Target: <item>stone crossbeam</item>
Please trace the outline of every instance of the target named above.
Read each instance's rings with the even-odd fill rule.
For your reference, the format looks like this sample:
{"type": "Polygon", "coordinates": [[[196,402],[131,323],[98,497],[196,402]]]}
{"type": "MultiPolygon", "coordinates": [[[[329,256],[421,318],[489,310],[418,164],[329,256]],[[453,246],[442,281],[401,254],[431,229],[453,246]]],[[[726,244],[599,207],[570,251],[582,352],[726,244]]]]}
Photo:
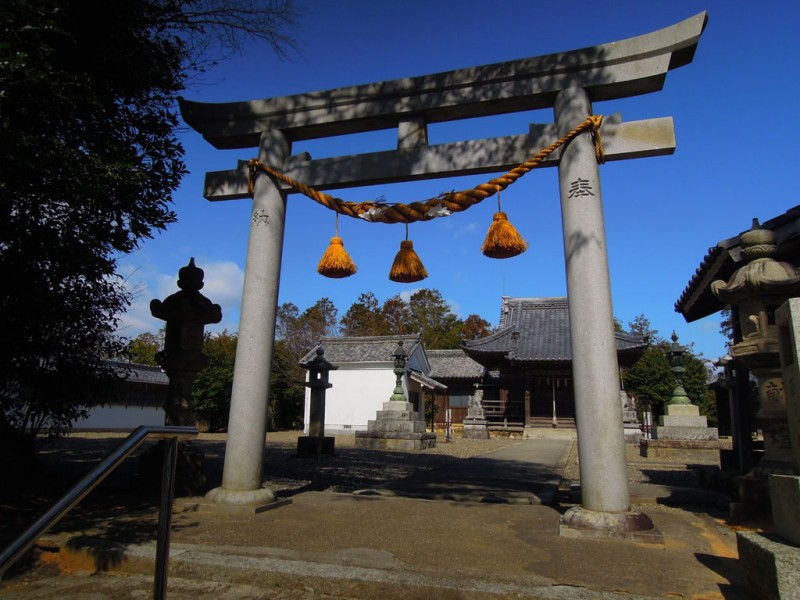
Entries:
{"type": "MultiPolygon", "coordinates": [[[[290,177],[320,190],[345,188],[478,174],[505,172],[520,164],[558,139],[555,124],[531,124],[529,134],[459,142],[430,146],[419,146],[393,151],[387,151],[313,160],[306,153],[290,156],[283,165],[283,172],[290,177]]],[[[668,117],[622,123],[619,116],[615,115],[604,120],[601,130],[606,160],[610,161],[671,154],[675,148],[675,138],[672,118],[668,117]]],[[[240,161],[238,169],[206,173],[204,197],[212,201],[240,199],[249,197],[247,185],[248,172],[247,161],[240,161]]],[[[560,152],[556,151],[538,166],[558,166],[560,152]]],[[[295,191],[281,183],[284,192],[291,193],[295,191]]]]}
{"type": "Polygon", "coordinates": [[[280,129],[290,142],[397,127],[399,120],[417,118],[432,123],[551,107],[560,90],[575,87],[585,89],[592,103],[658,91],[662,88],[668,71],[691,62],[708,17],[703,12],[672,26],[634,38],[572,51],[422,76],[283,97],[230,103],[201,103],[180,99],[180,110],[185,121],[215,147],[221,149],[257,147],[261,132],[280,129]]]}

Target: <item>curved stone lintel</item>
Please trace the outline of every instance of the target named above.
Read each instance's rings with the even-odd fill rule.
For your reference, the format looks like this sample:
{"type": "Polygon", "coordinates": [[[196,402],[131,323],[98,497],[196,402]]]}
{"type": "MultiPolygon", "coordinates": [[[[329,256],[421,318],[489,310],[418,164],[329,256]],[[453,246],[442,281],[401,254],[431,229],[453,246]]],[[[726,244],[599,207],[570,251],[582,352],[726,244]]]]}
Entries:
{"type": "Polygon", "coordinates": [[[601,539],[615,539],[654,543],[663,543],[663,536],[653,523],[649,516],[639,511],[615,512],[594,511],[578,506],[570,509],[562,516],[560,528],[560,536],[567,537],[601,539]]]}
{"type": "Polygon", "coordinates": [[[626,97],[661,90],[668,70],[691,63],[708,15],[703,12],[669,27],[640,36],[572,51],[395,80],[282,97],[227,103],[203,103],[180,99],[180,110],[185,121],[218,149],[255,147],[263,130],[281,129],[295,141],[396,127],[399,117],[413,117],[430,123],[549,107],[559,91],[575,85],[587,89],[594,101],[626,97]]]}
{"type": "Polygon", "coordinates": [[[222,487],[218,487],[209,491],[205,497],[208,500],[222,504],[241,505],[261,505],[270,504],[276,501],[275,493],[270,489],[265,487],[253,490],[233,490],[222,487]]]}

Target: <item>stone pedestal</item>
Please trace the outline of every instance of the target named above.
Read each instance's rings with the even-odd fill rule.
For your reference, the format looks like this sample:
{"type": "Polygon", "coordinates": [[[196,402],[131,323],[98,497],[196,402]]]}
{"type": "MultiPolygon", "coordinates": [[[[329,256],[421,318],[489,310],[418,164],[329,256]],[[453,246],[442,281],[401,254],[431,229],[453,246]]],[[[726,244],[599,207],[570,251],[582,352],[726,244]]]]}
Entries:
{"type": "Polygon", "coordinates": [[[676,440],[685,441],[689,440],[702,441],[714,441],[719,439],[717,428],[707,427],[707,418],[699,414],[699,407],[691,404],[671,404],[666,406],[666,414],[658,418],[658,424],[655,428],[655,439],[662,440],[676,440]]]}
{"type": "Polygon", "coordinates": [[[419,419],[419,413],[414,411],[412,403],[393,401],[383,403],[383,410],[377,411],[376,420],[369,420],[367,431],[355,432],[355,447],[363,449],[396,450],[417,450],[434,447],[436,443],[436,434],[426,431],[425,421],[419,419]]]}
{"type": "Polygon", "coordinates": [[[488,421],[485,419],[472,418],[466,417],[463,422],[463,429],[462,438],[467,439],[489,439],[490,437],[488,426],[488,421]]]}
{"type": "Polygon", "coordinates": [[[775,532],[784,539],[800,547],[800,476],[796,475],[800,472],[800,346],[800,298],[792,298],[783,304],[776,312],[776,320],[779,332],[781,371],[785,388],[785,398],[792,463],[795,470],[795,474],[768,474],[768,482],[775,532]]]}
{"type": "Polygon", "coordinates": [[[751,597],[768,600],[797,600],[800,587],[800,549],[777,541],[774,536],[753,532],[739,531],[736,533],[739,558],[739,562],[746,574],[751,597]]]}
{"type": "Polygon", "coordinates": [[[776,475],[768,475],[769,492],[772,508],[773,523],[775,531],[779,536],[795,545],[800,547],[800,476],[776,475]]]}

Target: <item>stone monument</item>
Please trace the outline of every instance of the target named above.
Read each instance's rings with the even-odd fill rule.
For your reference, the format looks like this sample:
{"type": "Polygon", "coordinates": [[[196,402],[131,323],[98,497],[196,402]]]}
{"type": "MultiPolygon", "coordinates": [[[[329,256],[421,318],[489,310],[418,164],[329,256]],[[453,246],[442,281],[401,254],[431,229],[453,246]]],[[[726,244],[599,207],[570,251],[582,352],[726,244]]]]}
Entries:
{"type": "Polygon", "coordinates": [[[436,443],[436,433],[427,432],[425,422],[411,403],[407,402],[402,383],[405,373],[407,356],[403,348],[402,339],[393,353],[396,382],[393,393],[388,401],[383,403],[382,410],[377,411],[376,420],[369,420],[367,431],[359,431],[355,433],[355,448],[393,450],[417,450],[434,447],[436,443]]]}
{"type": "Polygon", "coordinates": [[[767,478],[772,511],[772,518],[775,535],[743,531],[736,532],[740,560],[747,575],[748,585],[753,597],[786,599],[796,598],[800,584],[800,345],[800,298],[792,298],[782,305],[775,313],[778,332],[781,367],[784,386],[794,474],[769,474],[767,478]]]}
{"type": "Polygon", "coordinates": [[[623,413],[623,424],[624,436],[626,443],[638,443],[643,435],[641,425],[638,416],[635,401],[624,389],[620,391],[620,397],[623,413]]]}
{"type": "Polygon", "coordinates": [[[488,421],[485,417],[485,413],[482,405],[483,391],[479,384],[476,384],[476,389],[469,401],[468,406],[467,414],[463,421],[463,430],[462,437],[465,439],[489,439],[488,421]]]}
{"type": "Polygon", "coordinates": [[[708,427],[707,417],[700,414],[699,407],[692,404],[683,386],[683,376],[685,372],[683,361],[685,350],[678,342],[678,336],[673,331],[669,357],[676,383],[671,399],[665,406],[665,414],[658,417],[657,424],[653,429],[653,439],[640,439],[640,454],[647,457],[674,458],[682,456],[689,457],[703,455],[704,458],[717,459],[719,452],[719,437],[717,428],[708,427]]]}
{"type": "Polygon", "coordinates": [[[731,503],[731,515],[734,520],[741,520],[753,514],[767,514],[769,510],[768,474],[795,474],[779,350],[778,328],[775,322],[775,310],[788,299],[800,294],[800,275],[794,265],[774,259],[778,249],[775,233],[760,226],[755,218],[752,228],[740,236],[741,251],[745,264],[734,272],[728,281],[714,281],[711,285],[712,292],[724,303],[732,306],[737,314],[743,338],[731,347],[731,356],[749,368],[758,381],[759,410],[756,414],[756,421],[763,433],[764,455],[757,465],[746,475],[737,479],[739,494],[738,502],[731,503]]]}

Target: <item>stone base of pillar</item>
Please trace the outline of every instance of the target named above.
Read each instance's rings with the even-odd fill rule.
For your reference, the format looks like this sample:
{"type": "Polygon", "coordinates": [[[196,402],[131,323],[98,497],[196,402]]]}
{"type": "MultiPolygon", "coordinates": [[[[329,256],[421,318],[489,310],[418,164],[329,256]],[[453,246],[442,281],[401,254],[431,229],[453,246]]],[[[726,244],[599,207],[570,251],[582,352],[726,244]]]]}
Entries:
{"type": "Polygon", "coordinates": [[[751,597],[784,600],[795,599],[800,588],[800,549],[782,542],[778,536],[746,531],[736,531],[739,560],[739,564],[746,574],[751,597]]]}
{"type": "Polygon", "coordinates": [[[432,432],[427,432],[425,422],[419,419],[419,414],[413,410],[413,405],[409,403],[390,401],[383,404],[383,410],[377,411],[376,420],[369,420],[367,431],[360,431],[355,433],[355,447],[361,449],[398,450],[417,450],[434,447],[436,443],[436,434],[432,432]]]}
{"type": "Polygon", "coordinates": [[[207,511],[216,509],[228,512],[232,510],[237,512],[258,513],[291,503],[291,500],[277,500],[273,491],[266,487],[253,490],[232,490],[221,487],[210,490],[199,507],[207,511]]]}
{"type": "Polygon", "coordinates": [[[619,540],[660,544],[664,543],[663,535],[654,525],[651,519],[644,513],[636,511],[617,513],[594,511],[579,507],[572,507],[562,517],[559,529],[559,535],[563,537],[587,539],[619,540]]]}
{"type": "Polygon", "coordinates": [[[335,438],[331,436],[320,437],[316,436],[298,436],[297,456],[303,458],[311,458],[321,456],[334,456],[335,444],[335,438]]]}

